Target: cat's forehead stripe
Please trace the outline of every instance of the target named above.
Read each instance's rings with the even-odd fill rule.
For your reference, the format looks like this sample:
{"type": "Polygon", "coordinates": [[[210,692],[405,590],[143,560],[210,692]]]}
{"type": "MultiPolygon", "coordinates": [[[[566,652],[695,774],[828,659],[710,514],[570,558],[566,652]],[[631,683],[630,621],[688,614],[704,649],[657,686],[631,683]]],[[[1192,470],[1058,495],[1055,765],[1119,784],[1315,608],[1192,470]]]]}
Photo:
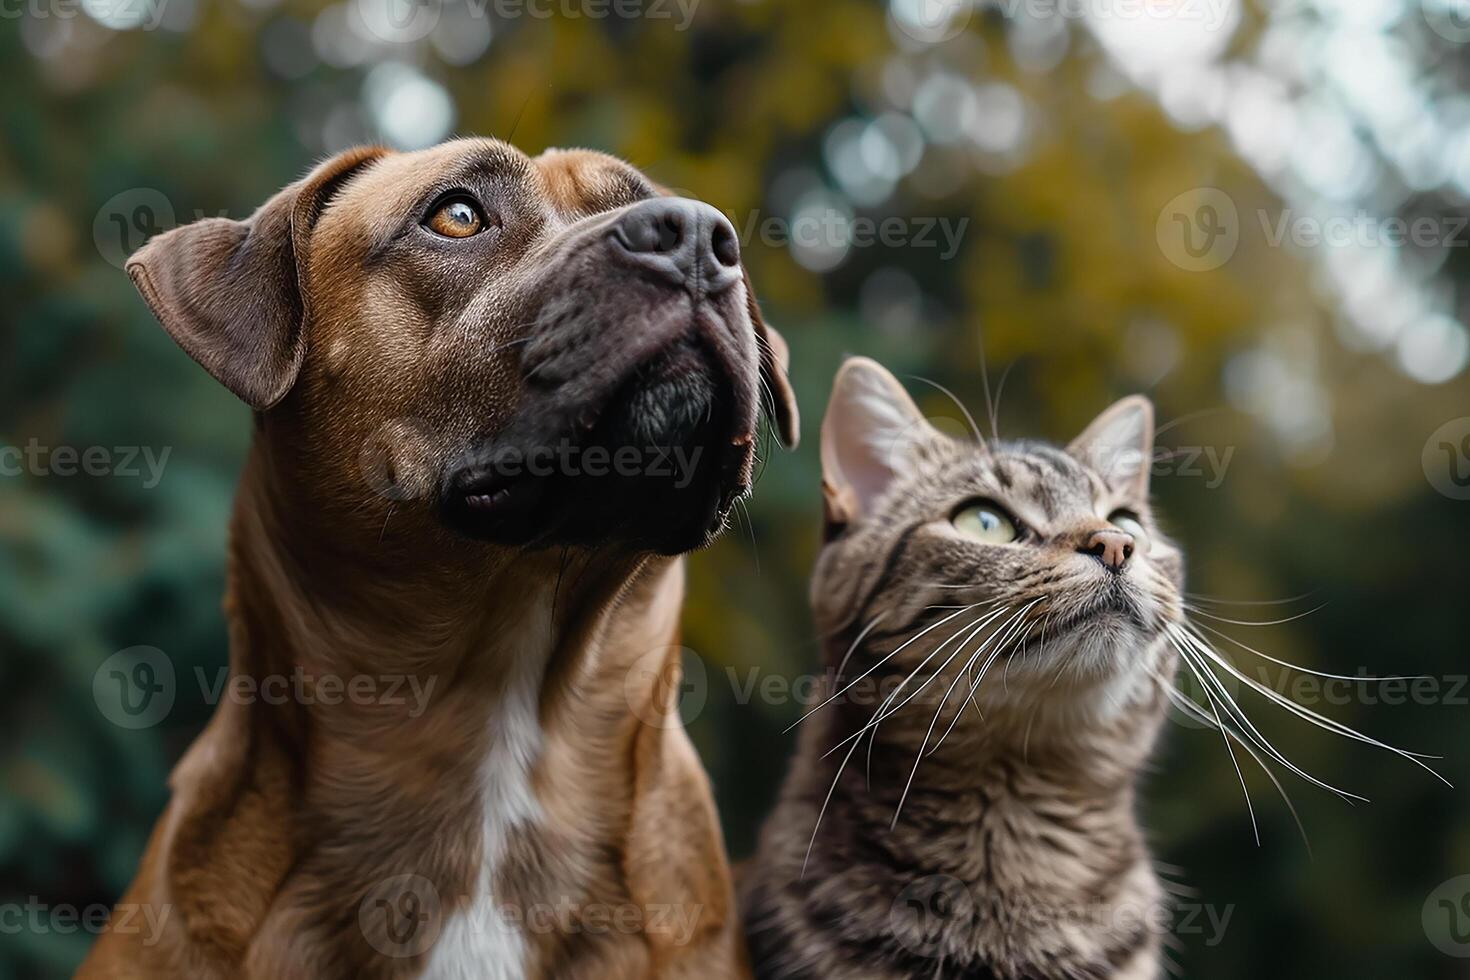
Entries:
{"type": "Polygon", "coordinates": [[[1027,451],[1031,456],[1041,458],[1051,465],[1063,478],[1074,481],[1086,472],[1079,462],[1069,455],[1053,447],[1041,444],[1027,446],[1027,451]]]}
{"type": "Polygon", "coordinates": [[[1051,485],[1056,476],[1034,458],[1029,456],[1016,456],[1010,458],[1009,465],[1017,466],[1026,470],[1031,479],[1025,491],[1039,504],[1049,521],[1056,517],[1058,502],[1057,495],[1051,485]]]}
{"type": "Polygon", "coordinates": [[[998,448],[990,457],[989,471],[995,478],[994,482],[1019,506],[1023,504],[1033,505],[1050,523],[1066,510],[1091,509],[1094,499],[1095,481],[1090,473],[1074,459],[1060,451],[1044,445],[1023,444],[998,448]]]}

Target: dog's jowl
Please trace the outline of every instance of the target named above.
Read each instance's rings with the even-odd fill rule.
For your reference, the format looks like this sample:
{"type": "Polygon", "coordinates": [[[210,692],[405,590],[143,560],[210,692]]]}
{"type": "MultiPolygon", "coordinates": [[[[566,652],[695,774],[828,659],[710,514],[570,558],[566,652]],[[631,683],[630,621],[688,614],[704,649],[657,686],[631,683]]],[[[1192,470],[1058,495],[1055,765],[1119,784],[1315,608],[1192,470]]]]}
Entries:
{"type": "Polygon", "coordinates": [[[106,930],[81,972],[90,977],[723,977],[743,971],[727,869],[707,781],[674,713],[683,553],[710,540],[750,484],[762,401],[784,443],[794,444],[797,423],[781,339],[761,322],[732,226],[710,205],[664,195],[636,170],[600,153],[550,151],[533,159],[496,140],[462,140],[410,155],[365,148],[335,156],[269,200],[249,220],[205,219],[151,240],[127,265],[140,293],[177,344],[254,411],[254,434],[232,514],[227,603],[231,676],[287,697],[220,698],[211,722],[172,774],[172,797],[121,907],[155,909],[156,933],[106,930]]]}

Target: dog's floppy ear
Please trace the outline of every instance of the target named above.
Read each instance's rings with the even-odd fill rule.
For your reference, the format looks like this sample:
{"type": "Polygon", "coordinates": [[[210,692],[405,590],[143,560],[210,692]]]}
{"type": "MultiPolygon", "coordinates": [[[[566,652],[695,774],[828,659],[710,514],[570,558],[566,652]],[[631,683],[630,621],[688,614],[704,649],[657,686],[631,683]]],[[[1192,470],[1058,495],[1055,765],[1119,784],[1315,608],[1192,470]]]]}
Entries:
{"type": "Polygon", "coordinates": [[[799,440],[799,417],[796,399],[788,379],[789,349],[781,335],[764,321],[747,272],[744,277],[749,315],[760,350],[760,372],[772,399],[773,424],[782,443],[788,449],[795,449],[799,440]]]}
{"type": "Polygon", "coordinates": [[[300,284],[312,229],[330,197],[351,175],[386,152],[376,148],[360,148],[343,152],[319,165],[305,177],[274,195],[248,219],[206,218],[155,237],[131,257],[125,268],[149,307],[176,343],[230,391],[257,411],[268,409],[284,397],[296,380],[305,354],[304,325],[308,317],[307,292],[300,284]]]}

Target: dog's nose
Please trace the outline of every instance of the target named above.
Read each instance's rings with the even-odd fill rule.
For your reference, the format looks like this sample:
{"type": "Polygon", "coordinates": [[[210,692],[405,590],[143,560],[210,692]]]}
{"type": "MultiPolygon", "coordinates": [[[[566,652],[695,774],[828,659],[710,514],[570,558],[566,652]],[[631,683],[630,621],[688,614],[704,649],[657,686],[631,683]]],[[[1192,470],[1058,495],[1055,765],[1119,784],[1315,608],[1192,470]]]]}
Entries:
{"type": "Polygon", "coordinates": [[[1120,573],[1134,552],[1135,544],[1133,537],[1125,532],[1112,527],[1092,532],[1078,549],[1082,553],[1091,555],[1099,560],[1110,572],[1120,573]]]}
{"type": "Polygon", "coordinates": [[[678,285],[700,286],[711,292],[725,288],[741,278],[739,245],[733,226],[720,212],[708,204],[683,198],[659,198],[645,201],[633,206],[618,219],[611,230],[612,240],[631,262],[660,274],[678,285]]]}

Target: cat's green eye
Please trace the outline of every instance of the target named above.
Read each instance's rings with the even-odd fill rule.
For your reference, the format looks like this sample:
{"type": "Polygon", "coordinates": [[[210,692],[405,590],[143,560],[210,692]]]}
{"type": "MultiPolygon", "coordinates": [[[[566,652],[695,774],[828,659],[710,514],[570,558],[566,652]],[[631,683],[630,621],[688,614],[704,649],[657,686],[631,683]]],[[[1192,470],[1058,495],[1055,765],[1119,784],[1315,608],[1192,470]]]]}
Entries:
{"type": "Polygon", "coordinates": [[[1013,521],[995,506],[980,503],[965,505],[953,515],[951,522],[957,530],[969,536],[990,544],[1002,544],[1015,541],[1018,536],[1018,531],[1013,521]]]}
{"type": "Polygon", "coordinates": [[[1135,513],[1128,510],[1116,510],[1108,517],[1110,523],[1134,538],[1136,551],[1146,554],[1149,550],[1150,542],[1148,533],[1135,513]]]}

